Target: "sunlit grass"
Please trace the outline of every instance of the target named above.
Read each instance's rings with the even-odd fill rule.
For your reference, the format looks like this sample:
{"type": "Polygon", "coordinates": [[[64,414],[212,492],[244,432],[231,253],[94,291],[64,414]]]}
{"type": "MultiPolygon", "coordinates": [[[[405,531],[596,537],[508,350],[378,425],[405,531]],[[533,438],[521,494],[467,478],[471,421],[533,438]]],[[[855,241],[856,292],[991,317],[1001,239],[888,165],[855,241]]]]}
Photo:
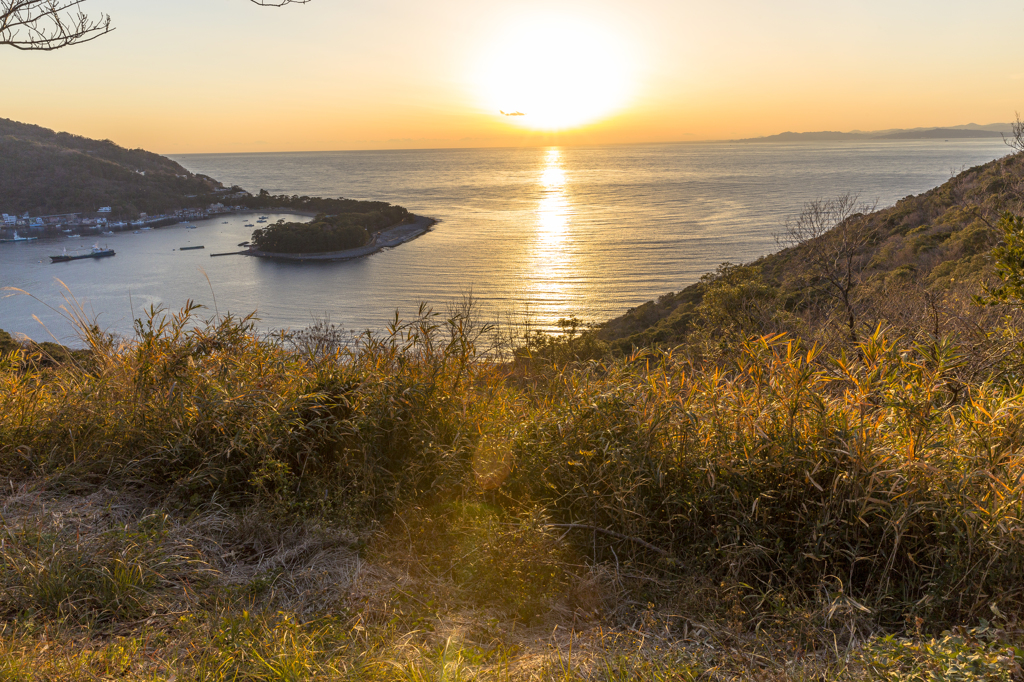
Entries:
{"type": "Polygon", "coordinates": [[[396,319],[387,334],[348,339],[327,325],[292,336],[261,336],[248,318],[196,319],[201,311],[189,305],[174,316],[151,310],[132,339],[111,338],[84,324],[85,354],[48,360],[37,350],[14,350],[0,361],[0,472],[5,478],[0,556],[0,680],[109,678],[149,680],[452,679],[729,679],[753,670],[764,679],[868,678],[949,669],[964,655],[993,680],[1017,666],[1021,607],[1024,415],[1017,330],[1011,324],[991,331],[988,348],[935,338],[908,339],[879,328],[855,347],[826,352],[782,336],[750,338],[712,363],[684,350],[651,349],[626,357],[604,357],[587,338],[533,339],[516,353],[500,354],[468,308],[439,316],[424,308],[407,324],[396,319]]]}

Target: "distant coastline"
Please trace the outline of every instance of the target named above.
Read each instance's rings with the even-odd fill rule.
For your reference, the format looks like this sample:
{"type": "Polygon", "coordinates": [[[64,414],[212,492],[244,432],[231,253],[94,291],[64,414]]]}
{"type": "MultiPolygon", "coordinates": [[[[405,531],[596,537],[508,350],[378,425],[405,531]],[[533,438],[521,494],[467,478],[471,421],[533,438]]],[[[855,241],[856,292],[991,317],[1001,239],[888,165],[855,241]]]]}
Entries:
{"type": "Polygon", "coordinates": [[[859,131],[844,132],[832,131],[800,132],[785,132],[768,136],[730,140],[730,142],[756,143],[769,142],[813,142],[836,141],[872,141],[982,139],[998,138],[1010,135],[1011,123],[980,126],[973,124],[960,127],[902,129],[867,132],[859,131]]]}
{"type": "Polygon", "coordinates": [[[365,246],[341,251],[305,253],[277,253],[265,252],[251,248],[244,253],[251,256],[275,260],[304,261],[331,261],[350,260],[374,254],[386,248],[392,248],[412,240],[426,233],[438,221],[434,219],[422,216],[415,216],[415,222],[396,225],[375,234],[371,242],[365,246]]]}

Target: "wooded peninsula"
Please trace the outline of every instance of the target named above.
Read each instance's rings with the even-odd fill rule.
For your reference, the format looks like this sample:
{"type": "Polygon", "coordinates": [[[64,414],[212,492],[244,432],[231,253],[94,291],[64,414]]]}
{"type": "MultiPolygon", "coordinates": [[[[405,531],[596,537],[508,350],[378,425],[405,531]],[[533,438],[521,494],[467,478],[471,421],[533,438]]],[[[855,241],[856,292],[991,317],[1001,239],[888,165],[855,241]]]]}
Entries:
{"type": "Polygon", "coordinates": [[[406,208],[384,202],[362,201],[343,199],[319,199],[275,197],[262,193],[251,203],[264,203],[276,207],[283,206],[303,210],[313,209],[320,211],[312,222],[286,222],[282,220],[275,224],[254,230],[251,239],[253,246],[261,252],[286,254],[335,252],[358,248],[367,245],[375,234],[389,227],[412,221],[413,217],[406,208]]]}

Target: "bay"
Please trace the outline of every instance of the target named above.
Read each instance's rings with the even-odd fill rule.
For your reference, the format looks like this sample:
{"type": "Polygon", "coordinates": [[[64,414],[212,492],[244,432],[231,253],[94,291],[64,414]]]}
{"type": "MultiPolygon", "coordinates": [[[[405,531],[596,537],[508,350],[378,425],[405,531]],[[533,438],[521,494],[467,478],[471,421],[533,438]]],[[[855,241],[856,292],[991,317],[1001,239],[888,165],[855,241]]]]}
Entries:
{"type": "Polygon", "coordinates": [[[251,216],[234,216],[197,223],[196,231],[173,226],[139,234],[123,233],[102,239],[118,252],[115,258],[50,265],[48,258],[73,240],[0,244],[0,285],[26,291],[0,293],[0,328],[33,338],[74,343],[74,329],[60,313],[60,306],[78,305],[105,330],[129,334],[134,320],[148,305],[177,309],[190,299],[206,306],[206,315],[257,313],[261,329],[295,329],[323,316],[352,330],[381,330],[396,313],[409,318],[423,301],[439,309],[470,292],[492,320],[508,313],[530,317],[539,328],[551,329],[559,318],[574,315],[593,323],[617,316],[631,307],[690,284],[723,261],[746,262],[775,250],[774,232],[808,200],[851,192],[880,207],[941,184],[959,170],[1003,156],[1007,150],[999,138],[978,140],[811,143],[724,143],[633,145],[596,147],[173,155],[186,168],[256,192],[385,200],[439,220],[431,232],[409,243],[356,261],[325,263],[274,262],[239,256],[209,258],[211,252],[235,250],[252,232],[244,226],[251,216]],[[179,247],[199,244],[206,249],[181,252],[179,247]]]}

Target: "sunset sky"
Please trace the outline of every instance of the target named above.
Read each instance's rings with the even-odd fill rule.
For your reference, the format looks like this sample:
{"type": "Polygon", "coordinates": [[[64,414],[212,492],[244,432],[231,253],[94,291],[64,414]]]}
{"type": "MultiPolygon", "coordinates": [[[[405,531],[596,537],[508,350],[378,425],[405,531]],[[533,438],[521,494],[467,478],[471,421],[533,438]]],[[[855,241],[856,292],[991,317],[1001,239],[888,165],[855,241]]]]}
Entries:
{"type": "Polygon", "coordinates": [[[1024,108],[1024,70],[1016,37],[1024,15],[1021,3],[998,0],[976,2],[871,0],[854,3],[809,1],[555,0],[516,2],[377,0],[362,3],[316,0],[304,6],[261,8],[242,0],[87,0],[86,10],[111,13],[116,31],[93,42],[48,53],[24,53],[0,46],[0,116],[164,153],[321,150],[689,141],[760,136],[786,131],[881,129],[1007,121],[1024,108]]]}

